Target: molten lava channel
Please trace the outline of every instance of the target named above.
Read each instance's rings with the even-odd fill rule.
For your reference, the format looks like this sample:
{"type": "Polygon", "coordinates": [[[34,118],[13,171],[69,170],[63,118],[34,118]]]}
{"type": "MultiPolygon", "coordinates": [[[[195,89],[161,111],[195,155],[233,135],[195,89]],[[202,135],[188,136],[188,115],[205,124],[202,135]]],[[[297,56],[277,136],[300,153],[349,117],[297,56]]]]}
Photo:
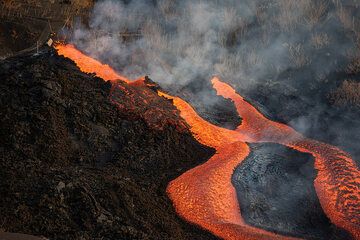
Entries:
{"type": "Polygon", "coordinates": [[[104,64],[84,54],[75,48],[75,46],[70,44],[65,45],[61,44],[58,44],[54,46],[60,56],[61,55],[73,60],[80,69],[82,71],[86,73],[95,73],[99,77],[105,80],[112,81],[121,80],[128,83],[129,81],[128,79],[120,75],[115,71],[108,65],[104,64]]]}
{"type": "MultiPolygon", "coordinates": [[[[216,154],[205,163],[190,170],[168,184],[167,192],[175,207],[178,214],[188,221],[198,225],[225,239],[295,239],[295,238],[283,236],[247,225],[241,215],[235,189],[231,183],[231,177],[235,168],[248,156],[250,150],[246,142],[256,143],[261,142],[270,142],[282,144],[302,152],[311,153],[315,159],[315,167],[318,172],[314,185],[321,205],[325,213],[334,224],[348,231],[356,239],[360,239],[360,172],[355,163],[348,154],[333,146],[306,138],[287,125],[275,122],[266,118],[238,94],[228,85],[216,77],[212,79],[212,83],[218,94],[233,101],[238,113],[242,118],[242,124],[235,130],[229,130],[214,125],[201,118],[188,103],[179,98],[161,92],[157,94],[171,100],[180,112],[182,118],[187,122],[194,137],[203,144],[216,149],[216,154]]],[[[97,76],[110,81],[121,80],[129,83],[128,79],[118,74],[111,68],[83,54],[71,45],[57,45],[58,54],[72,59],[82,71],[90,73],[95,72],[97,76]]]]}

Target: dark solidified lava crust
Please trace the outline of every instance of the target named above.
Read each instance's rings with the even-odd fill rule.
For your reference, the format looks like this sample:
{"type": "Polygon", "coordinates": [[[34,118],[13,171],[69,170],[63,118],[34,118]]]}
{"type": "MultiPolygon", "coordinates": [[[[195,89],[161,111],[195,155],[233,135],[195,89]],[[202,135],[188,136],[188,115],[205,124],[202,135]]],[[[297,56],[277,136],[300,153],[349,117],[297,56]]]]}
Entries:
{"type": "Polygon", "coordinates": [[[210,79],[201,79],[201,78],[192,81],[186,85],[181,87],[174,85],[166,89],[173,95],[178,96],[190,104],[201,117],[207,121],[217,126],[233,130],[237,128],[241,123],[241,119],[237,112],[235,107],[231,100],[223,98],[222,96],[218,96],[216,92],[212,86],[210,79]]]}
{"type": "MultiPolygon", "coordinates": [[[[166,194],[167,183],[181,174],[206,160],[213,154],[212,150],[201,145],[187,132],[180,132],[172,125],[163,125],[163,130],[152,129],[140,116],[134,116],[130,109],[120,109],[109,100],[111,84],[91,75],[82,73],[71,61],[60,57],[50,51],[36,56],[29,55],[8,59],[0,62],[0,197],[1,228],[6,231],[40,235],[54,239],[216,239],[213,235],[183,221],[176,213],[166,194]]],[[[169,108],[175,109],[170,102],[158,106],[165,114],[169,108]]],[[[117,100],[127,101],[125,97],[121,99],[117,100]]]]}
{"type": "Polygon", "coordinates": [[[338,239],[340,240],[351,239],[349,234],[333,225],[322,210],[313,185],[316,174],[314,167],[314,158],[309,154],[302,153],[279,144],[267,143],[261,144],[250,144],[251,152],[247,158],[235,169],[232,179],[232,182],[237,192],[237,196],[240,203],[241,213],[245,221],[250,225],[281,234],[309,239],[333,240],[338,239]]]}

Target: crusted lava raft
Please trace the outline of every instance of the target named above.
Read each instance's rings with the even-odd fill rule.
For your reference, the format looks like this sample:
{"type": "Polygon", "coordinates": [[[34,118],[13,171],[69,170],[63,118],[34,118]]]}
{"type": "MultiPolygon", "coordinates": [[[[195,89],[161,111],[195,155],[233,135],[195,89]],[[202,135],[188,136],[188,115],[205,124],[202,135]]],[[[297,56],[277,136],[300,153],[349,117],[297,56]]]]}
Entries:
{"type": "Polygon", "coordinates": [[[212,235],[190,224],[179,218],[166,194],[166,189],[168,182],[207,159],[213,154],[213,150],[198,143],[184,127],[184,123],[175,107],[169,101],[159,97],[149,86],[149,81],[137,82],[141,87],[137,88],[123,84],[113,85],[95,76],[81,72],[72,61],[58,56],[55,51],[50,50],[37,55],[29,55],[8,59],[0,62],[0,100],[2,108],[0,115],[0,195],[1,229],[10,232],[18,232],[58,239],[214,239],[212,235]]]}
{"type": "Polygon", "coordinates": [[[308,239],[326,240],[335,239],[351,239],[351,236],[331,223],[323,211],[317,197],[313,183],[318,171],[314,170],[314,159],[311,154],[302,153],[288,147],[272,143],[258,143],[256,144],[250,144],[251,151],[248,157],[236,168],[232,177],[232,182],[236,189],[238,199],[241,204],[241,213],[245,220],[248,224],[281,234],[293,236],[308,239]]]}

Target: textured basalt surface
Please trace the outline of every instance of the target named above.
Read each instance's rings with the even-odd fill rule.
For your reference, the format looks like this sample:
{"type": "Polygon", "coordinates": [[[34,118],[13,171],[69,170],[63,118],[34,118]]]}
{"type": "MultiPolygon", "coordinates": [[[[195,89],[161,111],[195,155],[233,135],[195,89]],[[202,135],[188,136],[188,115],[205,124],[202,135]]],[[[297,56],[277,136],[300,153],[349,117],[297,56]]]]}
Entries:
{"type": "Polygon", "coordinates": [[[268,143],[263,143],[259,144],[250,144],[251,148],[251,152],[247,158],[237,167],[233,175],[232,180],[237,192],[238,199],[241,203],[241,212],[243,217],[248,224],[282,234],[310,239],[351,239],[351,237],[345,232],[331,224],[321,207],[314,188],[313,183],[317,173],[314,167],[314,159],[310,154],[306,154],[278,144],[268,143]]]}

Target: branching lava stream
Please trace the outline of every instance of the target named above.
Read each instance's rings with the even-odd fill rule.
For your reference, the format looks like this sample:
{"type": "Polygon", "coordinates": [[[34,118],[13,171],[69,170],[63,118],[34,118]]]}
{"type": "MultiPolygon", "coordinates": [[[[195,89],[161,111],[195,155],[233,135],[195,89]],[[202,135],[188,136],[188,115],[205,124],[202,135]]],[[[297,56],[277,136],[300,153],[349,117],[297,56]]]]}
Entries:
{"type": "MultiPolygon", "coordinates": [[[[242,124],[235,130],[230,130],[215,126],[201,118],[188,103],[177,97],[170,96],[162,92],[157,92],[161,96],[171,99],[180,112],[182,118],[187,122],[194,137],[203,144],[215,148],[217,153],[205,163],[190,170],[168,184],[167,191],[179,215],[188,221],[198,225],[225,239],[296,239],[291,237],[283,236],[247,225],[240,214],[240,210],[235,190],[231,182],[231,177],[235,168],[246,158],[250,150],[246,142],[272,142],[282,144],[300,151],[312,154],[315,158],[315,167],[318,172],[314,185],[323,210],[334,224],[348,231],[356,239],[360,239],[360,173],[355,163],[348,154],[333,146],[305,138],[287,125],[274,122],[266,118],[251,105],[247,102],[228,85],[222,82],[215,76],[212,81],[214,87],[219,95],[232,100],[236,107],[238,113],[242,118],[242,124]]],[[[121,80],[129,83],[128,79],[118,74],[111,68],[83,54],[71,45],[56,45],[58,53],[75,61],[79,68],[85,72],[94,72],[103,79],[112,81],[121,80]]]]}

